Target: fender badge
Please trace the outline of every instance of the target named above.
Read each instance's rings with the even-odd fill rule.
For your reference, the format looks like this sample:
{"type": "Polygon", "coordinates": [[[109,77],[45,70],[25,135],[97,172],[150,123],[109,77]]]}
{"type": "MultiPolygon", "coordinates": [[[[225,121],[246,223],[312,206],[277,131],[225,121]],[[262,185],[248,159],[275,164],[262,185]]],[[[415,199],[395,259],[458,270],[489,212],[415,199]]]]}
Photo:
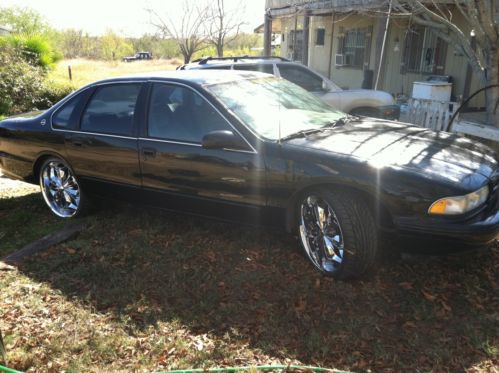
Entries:
{"type": "Polygon", "coordinates": [[[44,119],[43,120],[42,119],[40,123],[43,127],[46,123],[46,120],[44,119]]]}

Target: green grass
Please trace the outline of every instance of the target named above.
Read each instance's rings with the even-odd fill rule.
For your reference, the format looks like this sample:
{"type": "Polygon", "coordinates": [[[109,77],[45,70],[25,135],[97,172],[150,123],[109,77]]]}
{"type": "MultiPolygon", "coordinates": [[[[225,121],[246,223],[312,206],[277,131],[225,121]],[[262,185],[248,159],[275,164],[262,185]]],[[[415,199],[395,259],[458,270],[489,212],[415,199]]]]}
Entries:
{"type": "Polygon", "coordinates": [[[20,249],[25,245],[52,232],[62,226],[65,223],[53,216],[48,215],[46,207],[41,203],[42,199],[38,186],[11,180],[0,175],[0,258],[20,249]]]}
{"type": "MultiPolygon", "coordinates": [[[[79,371],[152,370],[271,364],[307,364],[356,371],[456,371],[461,370],[492,371],[498,356],[497,313],[498,306],[496,273],[499,262],[499,247],[483,254],[461,258],[422,258],[417,262],[386,261],[375,275],[363,281],[345,283],[322,277],[313,270],[299,251],[297,240],[285,233],[222,223],[177,214],[114,204],[84,219],[87,228],[74,240],[60,245],[31,259],[15,271],[0,271],[0,328],[5,336],[10,366],[20,370],[43,369],[79,371]]],[[[2,201],[9,209],[2,210],[13,234],[21,237],[37,221],[52,222],[48,210],[33,195],[2,201]],[[27,200],[33,214],[30,220],[21,213],[27,200]]],[[[48,222],[33,230],[51,227],[48,222]]]]}
{"type": "Polygon", "coordinates": [[[1,221],[0,232],[0,258],[21,248],[25,245],[50,233],[58,229],[65,223],[61,220],[46,214],[46,207],[41,204],[42,200],[39,193],[34,193],[17,198],[0,198],[0,217],[1,221]]]}

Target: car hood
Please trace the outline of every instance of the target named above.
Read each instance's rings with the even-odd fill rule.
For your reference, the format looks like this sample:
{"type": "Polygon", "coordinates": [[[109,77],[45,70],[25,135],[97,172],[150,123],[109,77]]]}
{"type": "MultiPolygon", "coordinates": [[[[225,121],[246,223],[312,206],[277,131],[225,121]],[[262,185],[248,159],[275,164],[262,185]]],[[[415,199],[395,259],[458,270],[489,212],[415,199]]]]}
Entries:
{"type": "Polygon", "coordinates": [[[299,138],[289,141],[294,145],[321,151],[325,151],[352,157],[368,163],[373,167],[379,169],[387,167],[405,169],[433,179],[444,179],[449,182],[460,183],[461,187],[475,188],[478,181],[475,176],[482,175],[479,179],[483,182],[483,177],[491,178],[498,167],[497,154],[487,147],[457,135],[443,132],[436,132],[426,129],[397,122],[388,121],[366,118],[359,121],[351,122],[346,125],[305,138],[299,138]]]}

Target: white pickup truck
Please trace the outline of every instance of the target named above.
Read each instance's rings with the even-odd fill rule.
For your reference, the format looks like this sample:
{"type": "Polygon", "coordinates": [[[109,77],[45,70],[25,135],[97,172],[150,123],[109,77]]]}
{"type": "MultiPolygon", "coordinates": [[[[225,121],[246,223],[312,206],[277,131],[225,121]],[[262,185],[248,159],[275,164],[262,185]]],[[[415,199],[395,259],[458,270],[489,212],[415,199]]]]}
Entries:
{"type": "Polygon", "coordinates": [[[401,108],[396,104],[392,95],[386,92],[368,89],[357,89],[343,90],[333,82],[305,66],[279,57],[244,57],[228,57],[224,58],[206,57],[178,67],[179,70],[198,69],[226,69],[256,71],[267,73],[282,77],[296,84],[318,96],[324,101],[333,107],[346,113],[395,120],[399,118],[401,108]]]}

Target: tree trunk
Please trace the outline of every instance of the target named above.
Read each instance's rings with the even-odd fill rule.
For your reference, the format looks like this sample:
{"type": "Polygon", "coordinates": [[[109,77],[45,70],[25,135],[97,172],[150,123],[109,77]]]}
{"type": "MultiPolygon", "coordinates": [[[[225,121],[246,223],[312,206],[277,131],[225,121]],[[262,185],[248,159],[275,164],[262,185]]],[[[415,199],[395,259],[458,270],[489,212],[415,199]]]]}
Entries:
{"type": "Polygon", "coordinates": [[[183,55],[184,60],[184,64],[188,64],[189,63],[192,56],[192,53],[182,53],[183,55]]]}
{"type": "Polygon", "coordinates": [[[223,44],[217,44],[216,49],[217,49],[217,53],[218,57],[223,57],[224,52],[224,48],[223,44]]]}

